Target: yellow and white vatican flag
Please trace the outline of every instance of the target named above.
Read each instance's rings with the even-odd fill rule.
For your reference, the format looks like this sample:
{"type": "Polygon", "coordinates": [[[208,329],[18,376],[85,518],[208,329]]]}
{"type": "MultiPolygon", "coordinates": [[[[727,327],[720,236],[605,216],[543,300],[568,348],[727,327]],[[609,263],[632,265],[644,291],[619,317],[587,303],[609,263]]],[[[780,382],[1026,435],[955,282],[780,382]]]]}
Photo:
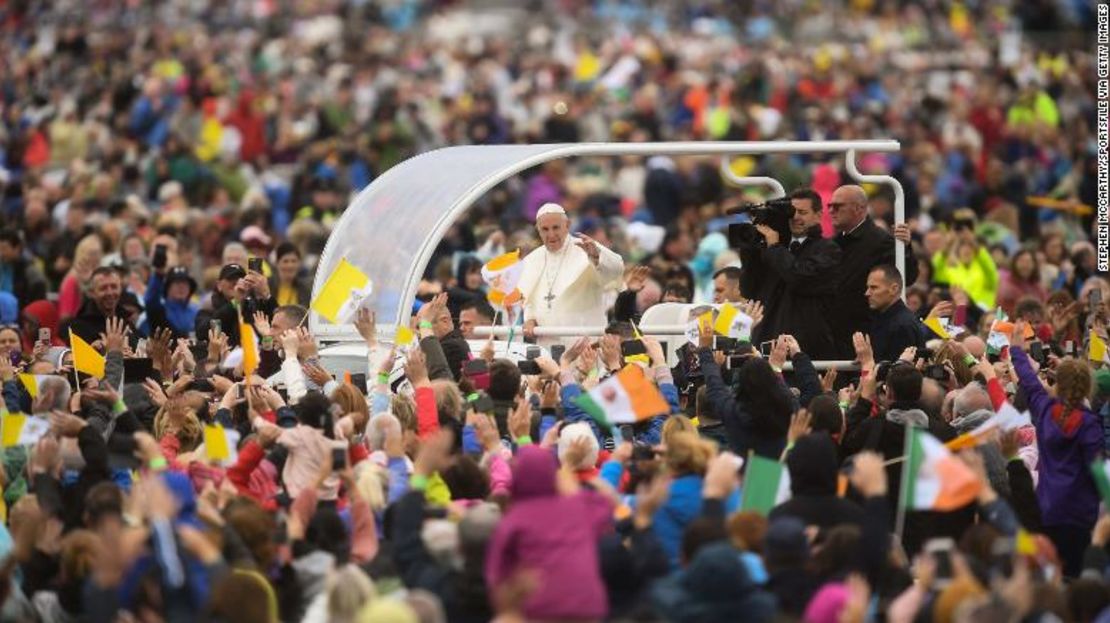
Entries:
{"type": "Polygon", "coordinates": [[[352,322],[359,308],[363,306],[373,291],[371,279],[344,257],[326,280],[325,284],[311,304],[311,308],[334,324],[342,324],[352,322]]]}
{"type": "Polygon", "coordinates": [[[524,265],[521,259],[519,249],[503,254],[492,259],[483,266],[481,271],[482,277],[489,287],[487,298],[494,307],[507,308],[521,302],[522,294],[518,287],[523,271],[524,265]]]}

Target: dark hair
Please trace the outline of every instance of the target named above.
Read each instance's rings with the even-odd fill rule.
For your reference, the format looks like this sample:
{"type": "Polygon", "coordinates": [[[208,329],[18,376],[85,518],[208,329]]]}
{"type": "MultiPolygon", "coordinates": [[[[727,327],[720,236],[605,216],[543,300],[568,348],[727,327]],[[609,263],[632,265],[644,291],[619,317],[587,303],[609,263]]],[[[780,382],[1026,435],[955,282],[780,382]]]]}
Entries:
{"type": "Polygon", "coordinates": [[[1073,620],[1082,622],[1094,621],[1110,602],[1110,595],[1104,583],[1099,579],[1088,577],[1078,579],[1068,587],[1067,592],[1068,607],[1073,620]]]}
{"type": "Polygon", "coordinates": [[[727,266],[720,269],[713,274],[713,278],[715,279],[719,276],[724,275],[727,280],[740,282],[742,273],[740,268],[733,266],[727,266]]]}
{"type": "Polygon", "coordinates": [[[915,402],[920,400],[924,375],[912,365],[893,365],[886,377],[886,384],[890,389],[895,400],[901,402],[915,402]]]}
{"type": "Polygon", "coordinates": [[[679,282],[671,282],[666,285],[662,296],[665,297],[669,294],[682,299],[688,303],[692,301],[692,296],[690,290],[685,283],[679,282]]]}
{"type": "Polygon", "coordinates": [[[1045,308],[1041,301],[1034,297],[1026,297],[1019,299],[1015,305],[1014,316],[1019,319],[1024,319],[1027,314],[1039,314],[1043,316],[1045,312],[1045,308]]]}
{"type": "Polygon", "coordinates": [[[0,242],[5,242],[13,246],[22,246],[22,238],[19,230],[12,228],[4,228],[0,230],[0,242]]]}
{"type": "Polygon", "coordinates": [[[289,241],[285,241],[278,245],[275,251],[275,259],[280,260],[284,255],[295,254],[299,260],[303,257],[298,247],[289,241]]]}
{"type": "Polygon", "coordinates": [[[287,316],[292,320],[294,320],[296,325],[302,325],[308,313],[307,309],[299,305],[285,305],[280,307],[279,307],[274,311],[274,315],[280,313],[287,316]]]}
{"type": "Polygon", "coordinates": [[[474,459],[466,455],[458,455],[449,467],[441,472],[441,477],[451,494],[451,500],[468,500],[479,499],[484,500],[490,493],[488,476],[474,459]]]}
{"type": "Polygon", "coordinates": [[[459,261],[457,266],[456,275],[457,287],[461,288],[465,288],[465,282],[466,276],[470,273],[482,270],[483,262],[475,256],[471,255],[465,255],[459,261]]]}
{"type": "Polygon", "coordinates": [[[85,497],[85,525],[93,529],[103,518],[112,516],[121,517],[123,506],[123,495],[119,487],[114,482],[106,481],[97,484],[90,488],[85,497]]]}
{"type": "Polygon", "coordinates": [[[749,413],[753,415],[753,428],[761,434],[784,437],[789,427],[789,422],[794,409],[790,394],[782,386],[779,376],[764,358],[755,357],[749,359],[739,370],[738,395],[743,397],[749,413]]]}
{"type": "Polygon", "coordinates": [[[814,397],[808,405],[808,409],[811,415],[811,427],[813,432],[824,431],[835,439],[843,432],[845,420],[844,414],[840,407],[837,397],[831,393],[825,393],[814,397]]]}
{"type": "Polygon", "coordinates": [[[460,306],[460,312],[472,309],[476,311],[480,315],[491,320],[495,317],[496,313],[493,307],[483,298],[472,298],[460,306]]]}
{"type": "Polygon", "coordinates": [[[901,285],[902,281],[902,273],[894,265],[888,264],[879,264],[870,269],[869,274],[876,272],[880,272],[887,283],[897,283],[901,285]]]}
{"type": "Polygon", "coordinates": [[[293,408],[299,422],[322,431],[327,438],[334,438],[333,417],[330,410],[331,404],[328,398],[318,391],[309,391],[293,408]]]}
{"type": "Polygon", "coordinates": [[[809,187],[799,187],[791,192],[789,196],[790,200],[807,200],[811,202],[811,206],[815,212],[820,213],[823,211],[823,204],[821,196],[814,190],[809,187]]]}
{"type": "Polygon", "coordinates": [[[324,507],[319,507],[309,522],[305,535],[305,541],[316,549],[332,554],[335,558],[336,567],[346,564],[349,560],[351,546],[346,525],[334,508],[324,507]]]}
{"type": "Polygon", "coordinates": [[[689,564],[703,548],[714,543],[727,540],[729,536],[723,521],[706,517],[699,517],[688,523],[683,533],[681,545],[682,551],[682,560],[689,564]]]}
{"type": "Polygon", "coordinates": [[[517,395],[520,389],[521,379],[521,374],[518,366],[509,359],[495,359],[489,366],[489,386],[487,392],[492,400],[505,401],[512,401],[517,395]]]}

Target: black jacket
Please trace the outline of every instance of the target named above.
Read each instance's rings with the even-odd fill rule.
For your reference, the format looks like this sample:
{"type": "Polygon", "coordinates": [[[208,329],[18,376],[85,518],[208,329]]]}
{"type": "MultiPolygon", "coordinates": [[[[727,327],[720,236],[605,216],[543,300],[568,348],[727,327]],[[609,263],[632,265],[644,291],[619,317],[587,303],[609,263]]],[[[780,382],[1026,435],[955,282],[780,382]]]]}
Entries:
{"type": "Polygon", "coordinates": [[[869,333],[875,361],[896,361],[907,347],[914,346],[920,349],[926,346],[926,327],[901,300],[896,300],[892,305],[882,312],[874,315],[869,333]]]}
{"type": "Polygon", "coordinates": [[[746,298],[760,301],[764,307],[763,321],[753,330],[753,342],[758,343],[770,340],[782,334],[789,334],[795,337],[804,351],[815,359],[834,359],[838,352],[832,335],[830,315],[836,301],[837,278],[842,252],[835,242],[822,238],[819,226],[809,231],[806,239],[796,251],[789,250],[790,241],[770,247],[742,251],[741,256],[744,268],[741,277],[741,291],[746,298]]]}
{"type": "MultiPolygon", "coordinates": [[[[90,344],[99,339],[101,334],[105,332],[107,317],[100,310],[93,299],[87,298],[82,305],[77,314],[69,323],[69,330],[90,344]]],[[[129,341],[133,348],[137,345],[138,337],[134,327],[127,323],[131,330],[129,341]]],[[[113,316],[126,319],[126,313],[118,304],[113,316]]]]}
{"type": "MultiPolygon", "coordinates": [[[[895,265],[895,240],[891,234],[881,229],[868,217],[851,233],[838,235],[834,239],[842,251],[839,273],[838,295],[831,323],[839,346],[845,356],[852,356],[851,335],[858,331],[866,332],[868,327],[869,309],[865,294],[867,277],[871,269],[882,264],[895,265]]],[[[910,284],[917,280],[917,262],[913,255],[907,252],[905,282],[910,284]]]]}
{"type": "MultiPolygon", "coordinates": [[[[778,460],[785,445],[785,435],[772,435],[761,432],[755,422],[756,415],[745,396],[740,395],[724,382],[720,368],[715,361],[712,351],[708,348],[698,350],[701,370],[704,375],[708,404],[714,418],[721,421],[724,425],[728,434],[730,449],[739,456],[747,456],[750,450],[761,456],[778,460]]],[[[778,387],[769,389],[773,391],[784,392],[793,403],[793,411],[797,410],[797,400],[784,381],[780,381],[778,387]]]]}
{"type": "Polygon", "coordinates": [[[773,520],[782,516],[793,516],[799,518],[808,526],[817,526],[821,528],[830,528],[840,524],[851,524],[862,526],[864,519],[863,509],[855,503],[837,496],[838,467],[836,446],[827,433],[819,432],[800,437],[788,454],[786,461],[790,473],[791,498],[772,509],[768,519],[773,520]]]}
{"type": "Polygon", "coordinates": [[[462,368],[466,361],[469,360],[471,351],[468,343],[461,333],[458,329],[454,329],[439,340],[441,346],[447,361],[449,369],[455,381],[460,380],[462,375],[462,368]]]}
{"type": "MultiPolygon", "coordinates": [[[[863,450],[872,450],[883,455],[884,460],[896,459],[904,455],[906,423],[924,424],[930,434],[945,443],[955,437],[955,431],[944,422],[928,417],[916,403],[895,403],[888,412],[881,412],[875,416],[870,416],[873,403],[861,397],[847,415],[847,428],[841,447],[841,456],[849,457],[863,450]]],[[[950,537],[958,540],[975,519],[975,505],[971,504],[967,507],[951,512],[916,511],[907,513],[903,534],[903,544],[908,554],[914,555],[930,537],[950,537]]],[[[889,488],[888,501],[892,519],[896,515],[903,463],[895,462],[887,466],[889,488]]]]}
{"type": "MultiPolygon", "coordinates": [[[[240,345],[239,317],[239,311],[235,302],[224,297],[220,292],[216,291],[212,296],[212,310],[202,310],[196,315],[195,330],[198,341],[207,342],[210,321],[214,319],[221,322],[221,331],[228,336],[229,347],[233,349],[240,345]]],[[[256,310],[264,313],[271,318],[276,308],[276,300],[272,297],[267,299],[256,299],[256,310]]],[[[243,321],[247,323],[253,323],[253,319],[244,314],[243,321]]]]}

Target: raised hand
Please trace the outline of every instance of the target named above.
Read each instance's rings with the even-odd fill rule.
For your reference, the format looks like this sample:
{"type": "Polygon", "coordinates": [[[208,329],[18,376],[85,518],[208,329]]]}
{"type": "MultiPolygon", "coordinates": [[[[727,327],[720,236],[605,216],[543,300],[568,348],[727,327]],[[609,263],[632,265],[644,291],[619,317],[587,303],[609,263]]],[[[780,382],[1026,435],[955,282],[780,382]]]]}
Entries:
{"type": "Polygon", "coordinates": [[[780,336],[775,342],[768,360],[772,367],[780,370],[786,361],[788,352],[788,342],[783,338],[786,336],[780,336]]]}
{"type": "Polygon", "coordinates": [[[105,332],[100,334],[101,341],[105,346],[107,352],[123,352],[127,340],[127,336],[130,332],[130,328],[124,319],[119,317],[110,317],[106,319],[105,332]]]}
{"type": "Polygon", "coordinates": [[[581,353],[590,345],[590,341],[588,337],[581,337],[569,348],[565,350],[561,358],[560,363],[561,368],[568,371],[571,369],[581,353]]]}
{"type": "Polygon", "coordinates": [[[638,292],[644,288],[652,270],[646,266],[636,266],[631,269],[625,283],[626,289],[634,292],[638,292]]]}
{"type": "Polygon", "coordinates": [[[822,392],[831,392],[834,388],[838,374],[837,368],[829,368],[821,378],[822,392]]]}
{"type": "Polygon", "coordinates": [[[802,408],[796,413],[792,415],[788,431],[787,441],[789,446],[796,442],[797,440],[811,432],[811,415],[806,408],[802,408]]]}
{"type": "Polygon", "coordinates": [[[253,316],[253,325],[260,337],[272,337],[272,328],[268,317],[263,311],[256,311],[253,316]]]}
{"type": "Polygon", "coordinates": [[[707,318],[698,318],[698,345],[700,349],[712,348],[715,334],[713,327],[713,323],[707,318]]]}
{"type": "Polygon", "coordinates": [[[300,342],[298,350],[298,354],[302,357],[307,359],[318,356],[318,349],[315,340],[307,328],[301,327],[296,330],[300,342]]]}
{"type": "Polygon", "coordinates": [[[603,363],[609,371],[621,368],[623,362],[621,354],[621,340],[619,335],[606,334],[601,337],[600,342],[600,355],[603,363]]]}
{"type": "Polygon", "coordinates": [[[318,364],[312,363],[302,364],[302,369],[307,377],[315,384],[320,387],[323,387],[328,381],[332,380],[332,376],[318,364]]]}
{"type": "Polygon", "coordinates": [[[355,327],[364,340],[369,346],[373,346],[377,343],[376,334],[376,316],[375,312],[367,308],[363,307],[357,311],[355,321],[355,327]]]}
{"type": "Polygon", "coordinates": [[[222,363],[226,357],[229,351],[228,336],[221,331],[211,328],[209,331],[208,349],[207,362],[213,365],[218,365],[222,363]]]}
{"type": "Polygon", "coordinates": [[[514,407],[513,411],[509,412],[508,423],[509,433],[514,441],[522,437],[529,436],[531,428],[531,405],[526,399],[519,399],[514,407]]]}
{"type": "Polygon", "coordinates": [[[598,243],[588,236],[581,233],[577,235],[578,239],[575,244],[586,253],[591,263],[595,266],[598,264],[600,256],[600,252],[598,243]]]}
{"type": "Polygon", "coordinates": [[[281,339],[286,358],[299,358],[301,342],[299,334],[295,329],[291,329],[283,333],[281,339]]]}
{"type": "Polygon", "coordinates": [[[423,352],[419,348],[410,350],[405,365],[405,372],[407,377],[414,387],[418,387],[430,384],[427,367],[426,358],[423,352]]]}
{"type": "Polygon", "coordinates": [[[651,361],[652,367],[666,366],[666,356],[660,342],[652,338],[643,338],[641,340],[644,344],[651,361]]]}
{"type": "Polygon", "coordinates": [[[928,318],[951,318],[957,307],[950,301],[940,301],[929,310],[928,318]]]}
{"type": "Polygon", "coordinates": [[[855,351],[857,360],[860,364],[862,370],[872,370],[875,366],[874,356],[869,336],[857,331],[853,336],[853,344],[855,351]]]}

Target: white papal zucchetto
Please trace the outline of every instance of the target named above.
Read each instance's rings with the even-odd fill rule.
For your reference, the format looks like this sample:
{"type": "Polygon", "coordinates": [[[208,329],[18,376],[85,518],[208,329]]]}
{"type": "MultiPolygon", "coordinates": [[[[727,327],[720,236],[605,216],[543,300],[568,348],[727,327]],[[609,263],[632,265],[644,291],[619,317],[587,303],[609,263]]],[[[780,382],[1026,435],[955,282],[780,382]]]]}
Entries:
{"type": "Polygon", "coordinates": [[[548,214],[557,214],[567,216],[567,214],[564,208],[558,204],[554,203],[546,203],[541,206],[537,212],[536,218],[537,220],[541,217],[548,214]]]}

